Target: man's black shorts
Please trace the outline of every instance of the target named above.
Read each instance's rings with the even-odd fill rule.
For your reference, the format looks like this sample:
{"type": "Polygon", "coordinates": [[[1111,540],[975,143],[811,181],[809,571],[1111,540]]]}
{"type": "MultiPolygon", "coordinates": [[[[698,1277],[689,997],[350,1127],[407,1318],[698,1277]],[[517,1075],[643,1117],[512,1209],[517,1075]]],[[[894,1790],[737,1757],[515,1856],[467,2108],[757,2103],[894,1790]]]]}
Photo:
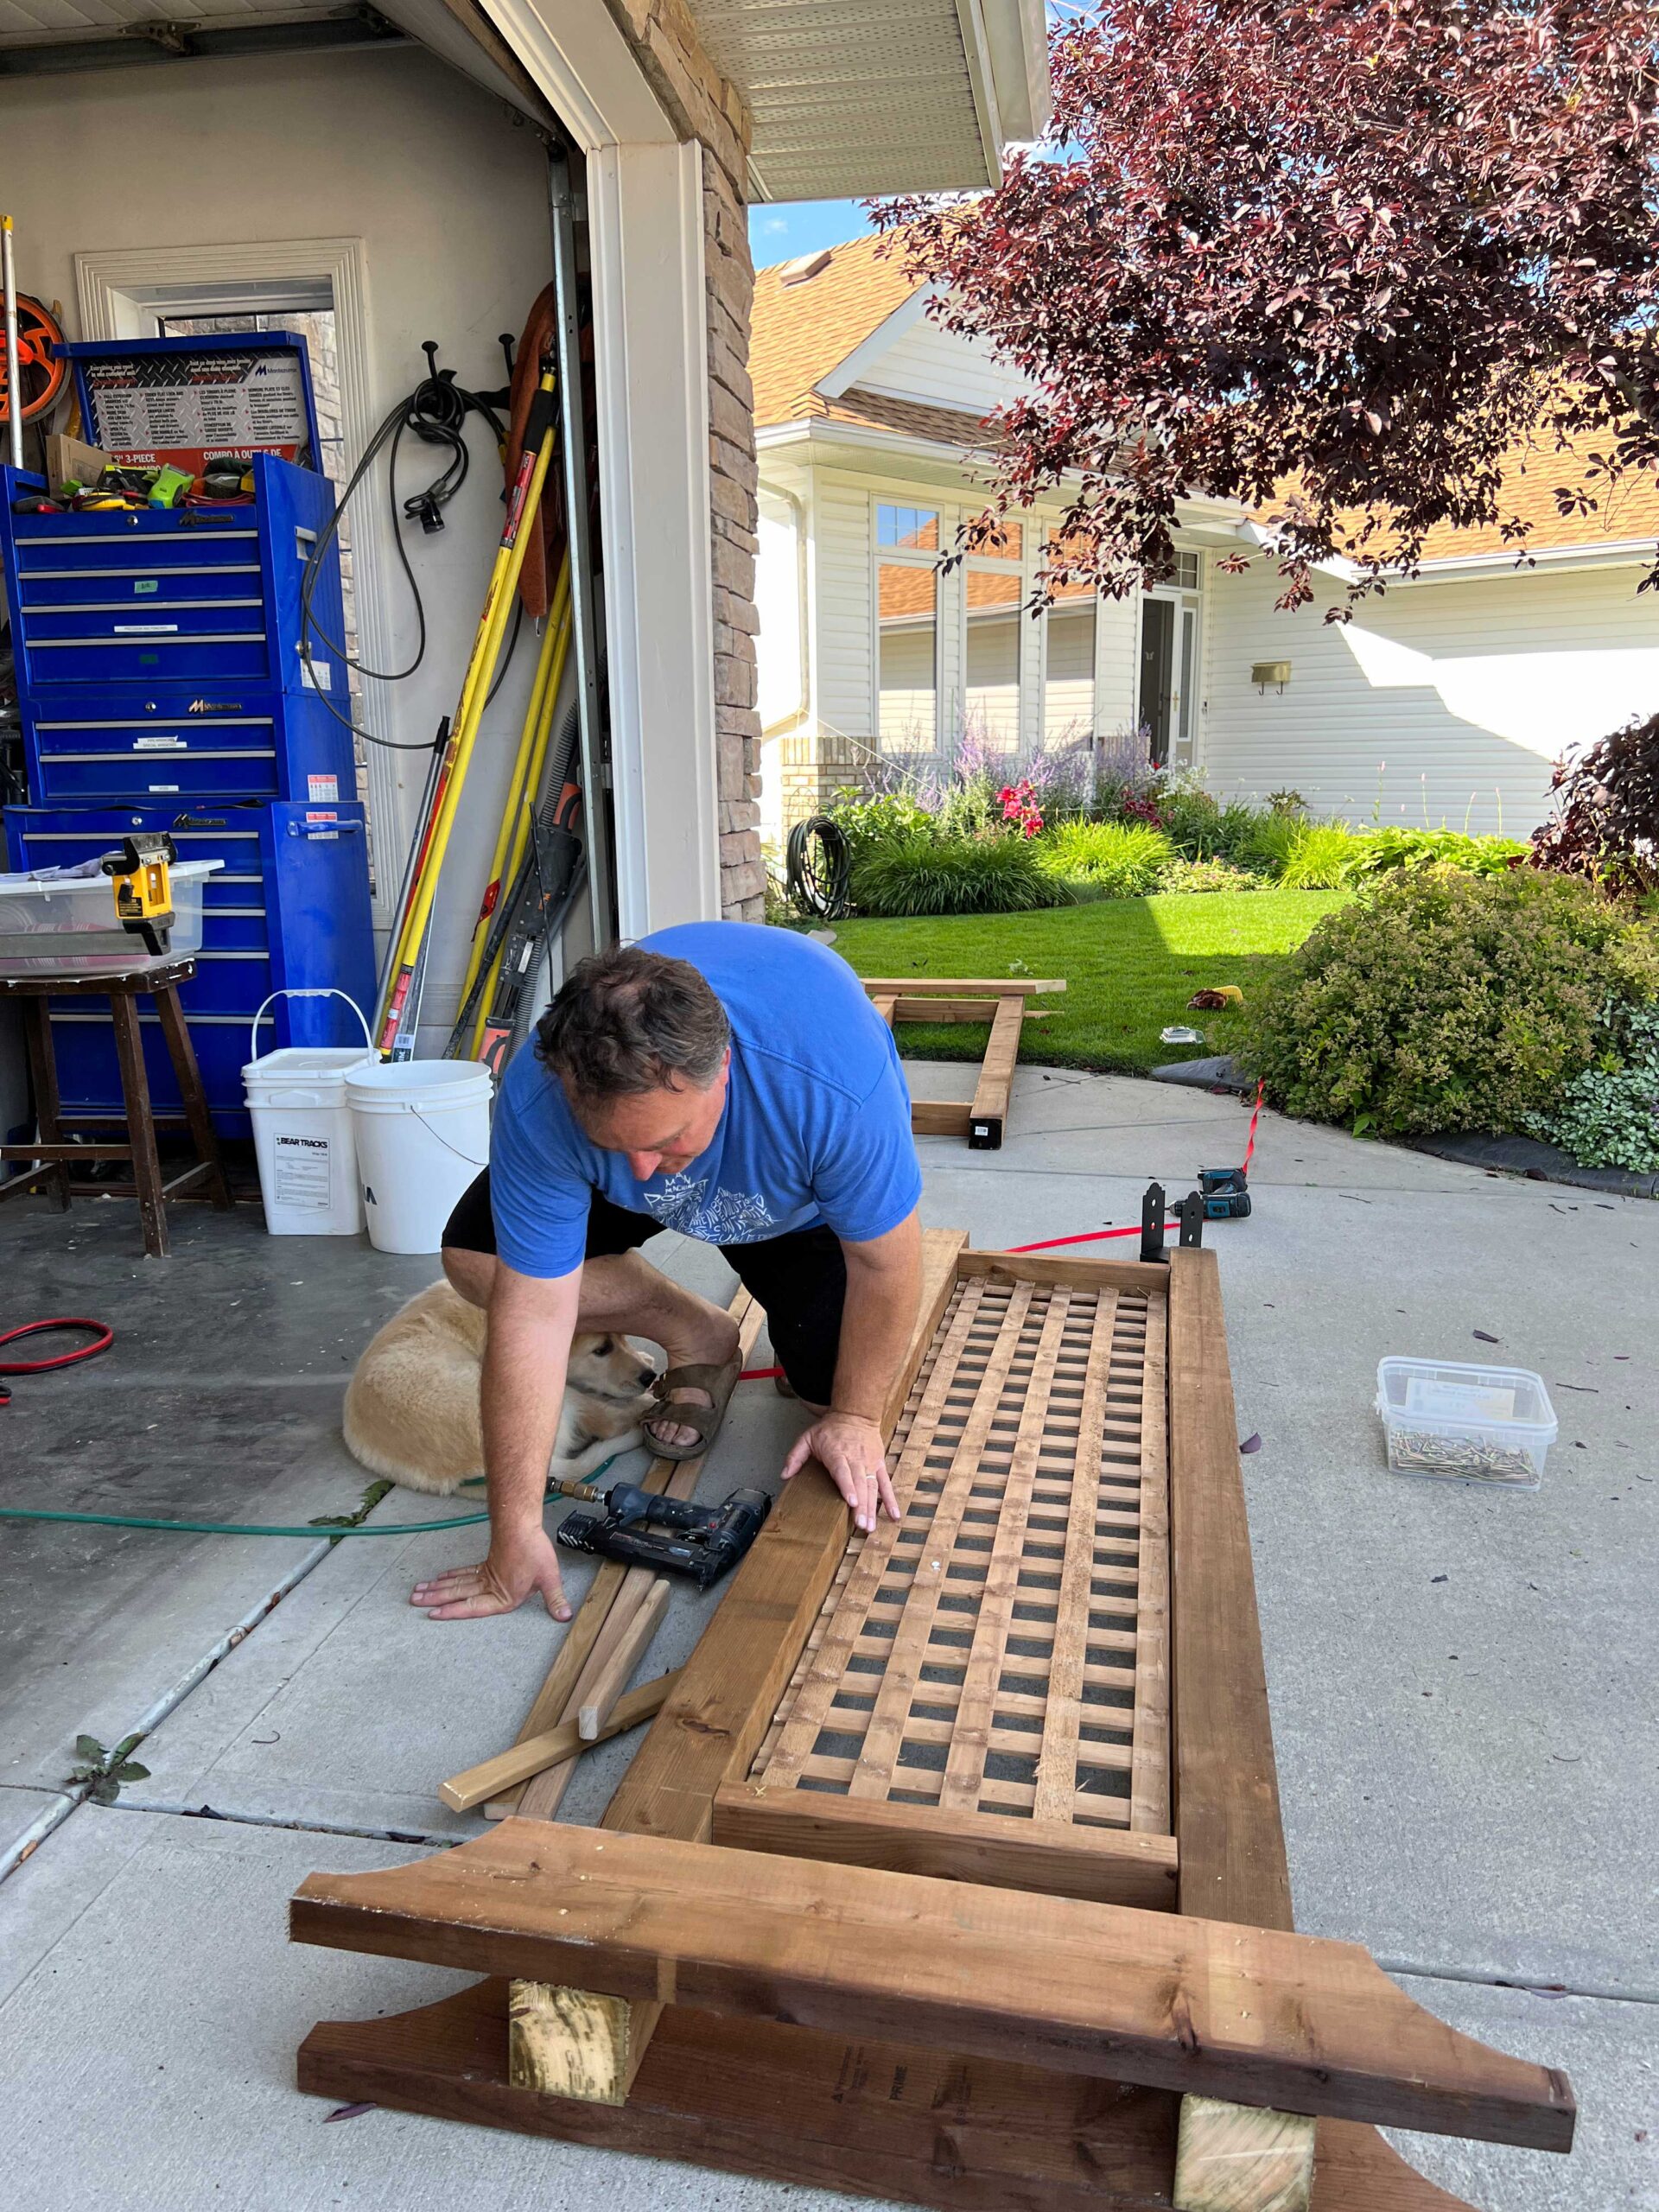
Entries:
{"type": "MultiPolygon", "coordinates": [[[[831,1400],[846,1284],[845,1262],[840,1242],[828,1227],[821,1224],[768,1240],[720,1247],[723,1255],[766,1313],[774,1355],[798,1397],[825,1407],[831,1400]]],[[[585,1257],[611,1256],[636,1249],[663,1226],[652,1217],[619,1207],[596,1190],[590,1198],[585,1257]]],[[[442,1241],[444,1247],[493,1255],[496,1249],[486,1167],[462,1195],[448,1222],[442,1241]]]]}

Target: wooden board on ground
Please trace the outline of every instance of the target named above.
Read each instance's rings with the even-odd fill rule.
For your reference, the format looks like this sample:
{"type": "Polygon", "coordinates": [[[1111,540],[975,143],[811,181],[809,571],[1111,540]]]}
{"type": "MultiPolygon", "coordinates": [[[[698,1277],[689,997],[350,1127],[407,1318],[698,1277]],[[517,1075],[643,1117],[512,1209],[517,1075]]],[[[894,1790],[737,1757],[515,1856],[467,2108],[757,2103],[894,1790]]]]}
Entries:
{"type": "MultiPolygon", "coordinates": [[[[1055,1916],[1124,1906],[1212,1991],[1227,1961],[1293,1938],[1224,1333],[1210,1255],[1172,1252],[1169,1267],[978,1253],[929,1239],[927,1331],[888,1452],[917,1495],[959,1514],[947,1590],[904,1575],[894,1530],[860,1539],[820,1477],[790,1485],[612,1802],[604,1849],[630,1835],[727,1843],[754,1854],[741,1892],[764,1891],[769,1865],[792,1894],[878,1867],[912,1892],[996,1899],[1020,1917],[1021,1961],[964,1992],[1041,2007],[1024,1957],[1055,1916]],[[855,1624],[861,1558],[887,1546],[876,1592],[913,1582],[919,1608],[901,1645],[909,1589],[874,1673],[939,1695],[880,1728],[863,1791],[831,1774],[774,1789],[764,1779],[815,1668],[833,1672],[830,1626],[855,1624]],[[1129,1433],[1122,1372],[1084,1412],[1058,1304],[1163,1310],[1165,1357],[1141,1353],[1138,1433],[1129,1433]],[[1092,1747],[1102,1627],[1126,1635],[1109,1740],[1129,1751],[1109,1823],[1052,1818],[1069,1759],[1092,1747]],[[1020,1323],[1007,1361],[980,1336],[964,1372],[940,1363],[951,1327],[990,1295],[1020,1323]],[[1005,1660],[1045,1667],[1040,1715],[1007,1704],[1033,1694],[994,1660],[1000,1637],[1005,1660]],[[951,1482],[963,1436],[995,1396],[976,1447],[988,1479],[951,1482]],[[985,1799],[985,1781],[1030,1785],[1030,1810],[985,1799]],[[1020,1438],[1047,1395],[1030,1479],[1020,1438]],[[1067,1468],[1057,1421],[1066,1392],[1077,1402],[1067,1468]],[[993,1771],[993,1737],[1025,1764],[993,1771]],[[928,1775],[917,1805],[892,1777],[928,1775]],[[1044,1738],[1058,1730],[1040,1802],[1044,1738]],[[1194,1916],[1224,1927],[1187,1943],[1194,1916]],[[1233,1679],[1205,1687],[1222,1655],[1233,1679]],[[1085,1501],[1099,1459],[1092,1532],[1085,1501]]],[[[1049,2070],[928,2046],[912,2020],[893,2044],[863,2041],[879,2021],[845,1974],[874,1971],[887,1944],[822,1942],[781,2001],[794,2014],[826,1957],[843,2023],[820,2030],[690,2009],[686,1990],[710,1998],[665,1903],[654,1953],[631,1957],[622,1989],[588,1991],[583,2025],[606,2080],[555,2096],[510,2079],[504,1979],[397,2018],[319,2026],[301,2052],[302,2085],[321,2094],[474,2120],[760,2177],[978,2212],[1469,2212],[1410,2171],[1367,2125],[1321,2119],[1311,2190],[1305,2175],[1307,2130],[1255,2045],[1248,2093],[1211,2077],[1192,2094],[1096,2078],[1054,2047],[1049,2070]]],[[[1559,2141],[1570,2124],[1570,2091],[1530,2069],[1548,2088],[1523,2125],[1559,2141]]],[[[881,1692],[856,1687],[830,1719],[858,1715],[848,1758],[857,1770],[881,1692]]],[[[742,1991],[729,1961],[731,2000],[753,2006],[767,1978],[753,1961],[742,1991]]],[[[1444,2057],[1450,2031],[1411,2008],[1411,2028],[1444,2057]]],[[[523,1955],[533,1972],[574,1951],[555,1939],[523,1955]]],[[[1337,1948],[1389,1991],[1365,1955],[1337,1948]]],[[[837,1756],[821,1728],[807,1757],[837,1756]]],[[[1513,2062],[1463,2052],[1477,2071],[1513,2062]]],[[[623,1923],[620,1902],[592,1964],[623,1923]]]]}
{"type": "Polygon", "coordinates": [[[1005,1130],[1023,1022],[1034,1017],[1026,1003],[1032,995],[1065,991],[1065,981],[1011,978],[1002,982],[933,978],[863,979],[865,989],[888,1027],[903,1020],[981,1021],[989,1026],[989,1033],[971,1103],[912,1099],[912,1126],[914,1135],[961,1136],[975,1149],[1000,1149],[1005,1130]]]}

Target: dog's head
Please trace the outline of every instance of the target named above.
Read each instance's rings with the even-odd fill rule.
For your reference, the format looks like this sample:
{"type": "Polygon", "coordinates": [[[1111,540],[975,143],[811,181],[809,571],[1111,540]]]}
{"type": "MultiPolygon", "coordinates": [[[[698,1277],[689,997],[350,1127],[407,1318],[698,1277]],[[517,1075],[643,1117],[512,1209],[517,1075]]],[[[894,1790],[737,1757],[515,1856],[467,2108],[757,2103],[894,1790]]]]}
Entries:
{"type": "Polygon", "coordinates": [[[617,1334],[578,1334],[573,1339],[567,1370],[567,1386],[576,1391],[622,1404],[646,1397],[658,1371],[653,1363],[635,1353],[623,1337],[617,1334]]]}

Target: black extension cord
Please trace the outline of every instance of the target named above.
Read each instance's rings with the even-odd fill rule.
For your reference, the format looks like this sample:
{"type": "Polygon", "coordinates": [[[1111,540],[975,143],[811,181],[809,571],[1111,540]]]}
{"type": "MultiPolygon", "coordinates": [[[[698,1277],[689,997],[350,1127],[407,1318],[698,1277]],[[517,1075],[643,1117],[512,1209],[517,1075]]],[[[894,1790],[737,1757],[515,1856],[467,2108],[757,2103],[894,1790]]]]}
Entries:
{"type": "MultiPolygon", "coordinates": [[[[479,393],[459,385],[453,372],[436,370],[437,345],[425,341],[429,373],[386,414],[366,447],[306,563],[301,589],[301,658],[308,674],[311,669],[311,640],[316,638],[347,668],[372,681],[394,683],[411,677],[423,662],[428,639],[423,598],[404,544],[402,523],[417,521],[429,536],[444,528],[442,510],[461,488],[470,468],[470,457],[465,435],[467,420],[475,412],[487,422],[499,447],[506,434],[494,407],[505,402],[506,393],[479,393]],[[391,443],[387,485],[393,537],[413,601],[417,625],[417,644],[408,666],[397,671],[378,671],[348,655],[343,640],[332,639],[313,613],[315,582],[349,504],[387,442],[391,443]],[[397,501],[397,478],[398,449],[405,433],[448,455],[441,472],[422,490],[397,501]]],[[[322,686],[313,684],[315,695],[334,719],[365,741],[386,749],[429,752],[434,741],[399,741],[380,737],[335,708],[322,686]]],[[[518,642],[522,615],[520,601],[505,657],[489,696],[493,698],[503,682],[518,642]]]]}

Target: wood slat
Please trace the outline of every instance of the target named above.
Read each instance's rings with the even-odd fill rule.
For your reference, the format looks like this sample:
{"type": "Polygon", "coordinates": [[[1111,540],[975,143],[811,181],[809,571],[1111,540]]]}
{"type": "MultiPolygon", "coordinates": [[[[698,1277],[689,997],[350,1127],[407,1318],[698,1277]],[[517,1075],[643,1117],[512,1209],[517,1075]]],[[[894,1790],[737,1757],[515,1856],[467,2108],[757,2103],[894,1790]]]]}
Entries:
{"type": "Polygon", "coordinates": [[[913,1135],[967,1137],[971,1119],[971,1108],[967,1103],[912,1100],[912,1129],[913,1135]]]}
{"type": "Polygon", "coordinates": [[[992,2056],[1014,2048],[1030,2063],[1218,2098],[1554,2150],[1570,2148],[1575,2111],[1570,2088],[1560,2074],[1485,2049],[1423,2012],[1357,1947],[1316,1938],[879,1871],[582,1827],[512,1821],[474,1842],[401,1868],[309,1878],[293,1899],[289,1932],[297,1940],[596,1989],[616,1997],[737,2012],[992,2056]]]}
{"type": "Polygon", "coordinates": [[[1173,1250],[1169,1258],[1170,1487],[1175,1830],[1180,1852],[1182,1911],[1264,1929],[1289,1929],[1294,1924],[1236,1427],[1216,1255],[1191,1248],[1173,1250]]]}
{"type": "Polygon", "coordinates": [[[754,1782],[727,1785],[716,1796],[713,1841],[733,1847],[872,1866],[1045,1895],[1069,1896],[1160,1911],[1174,1910],[1177,1860],[1174,1839],[1058,1821],[1015,1821],[998,1815],[890,1802],[859,1801],[796,1789],[773,1789],[754,1782]]]}
{"type": "Polygon", "coordinates": [[[999,1138],[1008,1113],[1010,1096],[1020,1048],[1024,1007],[1023,999],[1014,995],[1003,995],[997,1001],[972,1105],[971,1124],[995,1123],[999,1138]]]}
{"type": "Polygon", "coordinates": [[[1162,1834],[1170,1829],[1172,1796],[1169,1726],[1169,1605],[1166,1301],[1149,1301],[1142,1400],[1142,1432],[1137,1559],[1137,1599],[1131,1811],[1131,1827],[1162,1834]]]}
{"type": "Polygon", "coordinates": [[[874,996],[887,995],[920,998],[962,996],[968,995],[1001,999],[1006,996],[1028,997],[1039,995],[1064,994],[1067,988],[1064,979],[1044,980],[1011,976],[991,979],[945,978],[913,976],[897,978],[859,978],[868,995],[874,996]]]}

